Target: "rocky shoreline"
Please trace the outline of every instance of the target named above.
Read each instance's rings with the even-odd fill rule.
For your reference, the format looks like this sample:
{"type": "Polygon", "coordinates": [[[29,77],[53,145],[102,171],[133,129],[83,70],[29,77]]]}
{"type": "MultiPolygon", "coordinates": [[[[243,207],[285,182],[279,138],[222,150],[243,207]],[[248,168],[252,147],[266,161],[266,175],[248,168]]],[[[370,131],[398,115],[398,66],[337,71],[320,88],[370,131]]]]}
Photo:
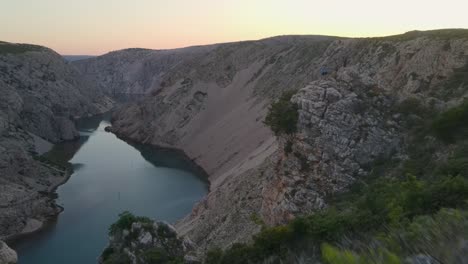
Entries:
{"type": "Polygon", "coordinates": [[[60,213],[61,213],[66,209],[60,205],[56,204],[57,195],[56,190],[62,185],[66,184],[71,177],[74,171],[70,171],[65,178],[61,181],[52,186],[50,190],[47,195],[49,195],[54,207],[58,208],[55,215],[52,215],[44,219],[44,221],[40,221],[32,218],[31,224],[26,226],[21,233],[13,234],[9,236],[4,237],[0,237],[0,239],[4,240],[7,244],[21,239],[27,238],[27,236],[32,235],[45,229],[56,221],[60,213]]]}
{"type": "Polygon", "coordinates": [[[52,50],[38,46],[1,42],[0,47],[0,90],[2,97],[0,105],[0,238],[9,240],[28,235],[42,229],[64,209],[55,203],[55,190],[69,179],[71,173],[66,166],[52,162],[41,156],[52,144],[76,138],[78,134],[74,124],[76,118],[104,112],[113,107],[113,100],[106,96],[92,85],[83,81],[75,68],[52,50]]]}

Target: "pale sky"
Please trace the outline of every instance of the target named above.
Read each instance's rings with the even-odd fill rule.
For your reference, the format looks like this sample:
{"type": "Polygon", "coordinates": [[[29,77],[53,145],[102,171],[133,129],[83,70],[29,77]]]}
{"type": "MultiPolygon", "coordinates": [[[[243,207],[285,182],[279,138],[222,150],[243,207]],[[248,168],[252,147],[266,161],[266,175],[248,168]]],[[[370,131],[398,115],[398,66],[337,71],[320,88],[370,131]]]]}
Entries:
{"type": "Polygon", "coordinates": [[[96,55],[119,49],[134,47],[158,49],[224,42],[257,39],[278,35],[299,34],[314,34],[356,37],[379,36],[397,34],[412,30],[422,30],[446,28],[468,28],[468,0],[319,0],[139,0],[0,0],[0,40],[21,43],[32,43],[47,46],[62,54],[81,54],[96,55]]]}

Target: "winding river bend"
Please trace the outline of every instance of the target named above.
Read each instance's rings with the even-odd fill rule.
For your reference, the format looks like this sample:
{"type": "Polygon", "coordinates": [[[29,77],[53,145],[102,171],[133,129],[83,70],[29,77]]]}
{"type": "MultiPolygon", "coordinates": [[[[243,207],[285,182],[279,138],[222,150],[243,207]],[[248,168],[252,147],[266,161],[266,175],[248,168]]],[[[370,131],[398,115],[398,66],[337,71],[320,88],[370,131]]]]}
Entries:
{"type": "Polygon", "coordinates": [[[208,186],[201,171],[189,160],[178,152],[139,145],[131,145],[104,131],[105,127],[109,125],[108,114],[79,121],[80,141],[58,144],[48,154],[69,161],[73,164],[74,172],[67,183],[57,189],[58,197],[57,203],[65,208],[56,221],[43,230],[24,239],[15,242],[12,246],[18,251],[20,264],[81,264],[96,263],[97,258],[107,243],[107,228],[117,219],[118,214],[126,210],[136,214],[173,222],[188,214],[193,206],[208,190],[208,186]]]}

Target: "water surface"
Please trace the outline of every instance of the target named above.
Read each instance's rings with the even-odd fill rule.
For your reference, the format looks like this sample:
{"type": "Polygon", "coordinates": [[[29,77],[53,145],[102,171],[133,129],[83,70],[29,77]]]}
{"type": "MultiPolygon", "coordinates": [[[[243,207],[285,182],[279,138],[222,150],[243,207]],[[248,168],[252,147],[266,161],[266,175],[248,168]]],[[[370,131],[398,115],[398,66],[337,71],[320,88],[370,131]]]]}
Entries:
{"type": "Polygon", "coordinates": [[[11,244],[18,251],[20,264],[80,264],[95,263],[98,256],[107,243],[107,229],[117,219],[117,215],[126,210],[138,215],[174,222],[190,212],[192,207],[207,191],[207,185],[200,170],[189,160],[178,152],[138,145],[130,145],[103,129],[110,124],[105,115],[84,120],[79,123],[81,137],[79,141],[57,144],[48,155],[70,161],[73,165],[74,172],[69,181],[57,189],[58,197],[57,203],[66,209],[60,214],[56,222],[40,232],[20,241],[11,244]]]}

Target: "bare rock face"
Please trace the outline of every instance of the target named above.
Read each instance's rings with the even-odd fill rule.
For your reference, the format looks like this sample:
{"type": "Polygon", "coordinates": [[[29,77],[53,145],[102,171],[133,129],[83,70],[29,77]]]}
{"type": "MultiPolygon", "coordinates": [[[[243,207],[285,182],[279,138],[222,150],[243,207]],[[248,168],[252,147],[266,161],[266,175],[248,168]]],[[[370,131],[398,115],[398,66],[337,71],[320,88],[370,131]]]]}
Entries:
{"type": "Polygon", "coordinates": [[[17,121],[27,130],[52,142],[72,139],[78,135],[71,119],[107,111],[112,105],[112,101],[98,90],[93,85],[81,80],[77,71],[58,54],[44,47],[16,44],[6,43],[0,43],[0,50],[10,47],[24,47],[24,51],[19,53],[5,52],[0,52],[0,86],[3,93],[10,97],[15,96],[23,99],[16,102],[14,108],[5,104],[2,108],[9,112],[7,117],[14,118],[15,113],[19,115],[17,121]]]}
{"type": "Polygon", "coordinates": [[[0,42],[0,92],[1,96],[0,105],[0,238],[10,237],[20,233],[28,233],[40,228],[45,221],[59,213],[61,209],[55,205],[53,193],[55,188],[66,181],[70,172],[66,167],[58,166],[46,162],[39,157],[41,151],[36,148],[36,142],[40,140],[54,143],[75,138],[78,134],[74,122],[75,118],[99,113],[108,110],[113,104],[112,100],[105,96],[93,86],[81,80],[73,66],[65,62],[61,56],[49,49],[38,46],[0,42]]]}
{"type": "Polygon", "coordinates": [[[10,264],[14,264],[17,263],[18,259],[16,252],[10,248],[2,241],[0,241],[0,263],[10,264]]]}
{"type": "MultiPolygon", "coordinates": [[[[324,208],[326,204],[325,197],[343,190],[357,179],[368,173],[369,164],[377,158],[387,158],[391,154],[401,151],[400,142],[401,133],[397,121],[392,120],[391,113],[392,98],[383,94],[374,97],[366,95],[364,85],[360,88],[334,79],[326,79],[313,82],[301,90],[292,98],[292,102],[298,105],[299,117],[298,125],[299,133],[289,140],[292,145],[290,152],[282,151],[274,168],[270,173],[275,176],[263,188],[263,200],[261,212],[264,220],[271,225],[284,224],[298,215],[309,214],[324,208]]],[[[289,144],[283,141],[282,146],[289,144]]]]}
{"type": "Polygon", "coordinates": [[[81,61],[78,66],[83,75],[118,92],[147,92],[146,98],[140,102],[123,107],[114,113],[112,131],[119,135],[139,142],[170,146],[182,149],[209,173],[211,184],[210,193],[193,209],[192,213],[176,225],[181,234],[188,235],[202,250],[215,246],[227,247],[234,242],[247,240],[260,229],[259,222],[273,225],[286,222],[298,215],[311,213],[327,206],[326,196],[342,191],[353,182],[369,172],[369,165],[378,158],[401,154],[405,135],[397,109],[400,103],[408,99],[413,99],[424,105],[440,109],[459,102],[467,93],[462,75],[467,72],[468,39],[441,32],[424,32],[385,38],[350,39],[310,36],[286,36],[251,42],[233,43],[168,51],[129,50],[112,53],[96,59],[81,61]],[[298,132],[290,153],[284,151],[286,140],[277,140],[263,124],[268,105],[285,90],[300,90],[291,100],[299,106],[298,132]],[[329,69],[329,75],[321,76],[320,70],[323,66],[329,69]]]}

